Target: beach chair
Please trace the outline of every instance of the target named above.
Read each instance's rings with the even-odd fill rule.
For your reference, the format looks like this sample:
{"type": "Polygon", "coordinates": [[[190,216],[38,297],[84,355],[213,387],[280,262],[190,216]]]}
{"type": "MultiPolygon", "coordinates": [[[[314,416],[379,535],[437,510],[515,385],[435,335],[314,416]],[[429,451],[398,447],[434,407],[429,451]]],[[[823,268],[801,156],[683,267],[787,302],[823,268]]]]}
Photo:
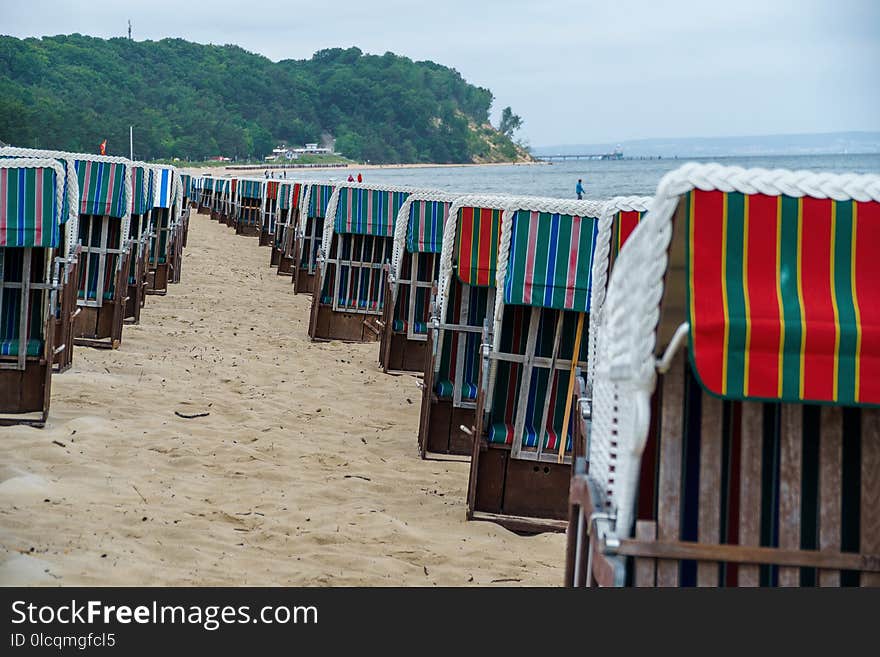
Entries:
{"type": "Polygon", "coordinates": [[[272,241],[275,231],[277,217],[279,213],[279,195],[281,191],[281,181],[277,180],[268,180],[265,184],[265,189],[260,213],[259,226],[259,246],[272,246],[272,241]]]}
{"type": "Polygon", "coordinates": [[[43,427],[49,411],[54,349],[54,311],[59,284],[55,259],[65,252],[61,232],[65,187],[65,167],[55,159],[18,157],[0,160],[0,425],[27,424],[43,427]]]}
{"type": "Polygon", "coordinates": [[[293,267],[293,259],[289,254],[293,251],[287,247],[288,240],[292,243],[296,220],[299,209],[302,184],[294,182],[282,182],[279,192],[279,214],[272,239],[272,252],[270,256],[270,266],[277,267],[276,273],[280,275],[292,275],[293,267]]]}
{"type": "Polygon", "coordinates": [[[384,372],[395,371],[425,372],[428,338],[433,292],[437,282],[444,225],[451,205],[458,195],[442,192],[426,191],[410,194],[401,207],[395,228],[390,272],[386,282],[386,303],[382,314],[379,360],[384,372]]]}
{"type": "Polygon", "coordinates": [[[480,347],[484,326],[491,324],[495,305],[495,272],[503,208],[514,198],[499,196],[463,196],[456,199],[450,207],[444,229],[438,277],[438,289],[433,305],[427,343],[418,440],[421,457],[425,458],[427,453],[464,455],[470,456],[473,450],[472,428],[475,424],[475,413],[479,381],[480,347]]]}
{"type": "Polygon", "coordinates": [[[128,268],[130,219],[133,199],[132,188],[133,168],[131,162],[124,158],[77,154],[74,165],[78,176],[80,197],[79,220],[79,239],[81,246],[77,299],[79,310],[74,328],[74,344],[99,348],[117,348],[121,342],[128,286],[128,268]]]}
{"type": "Polygon", "coordinates": [[[74,348],[74,328],[76,317],[80,312],[77,303],[77,291],[80,249],[78,224],[79,220],[79,188],[73,154],[64,152],[32,149],[24,149],[10,146],[0,148],[0,157],[52,158],[61,163],[65,171],[61,232],[62,249],[55,259],[55,273],[54,280],[58,281],[59,288],[55,296],[54,319],[54,371],[59,374],[69,369],[72,364],[74,348]]]}
{"type": "Polygon", "coordinates": [[[336,185],[329,183],[308,183],[303,186],[302,202],[295,229],[292,235],[293,241],[291,245],[294,262],[292,282],[295,294],[312,294],[315,288],[315,280],[318,268],[318,255],[320,250],[327,207],[336,185]]]}
{"type": "Polygon", "coordinates": [[[588,461],[578,462],[571,486],[566,581],[567,585],[716,586],[880,585],[880,294],[880,178],[689,164],[663,177],[649,213],[621,251],[611,277],[599,330],[593,387],[584,400],[587,419],[579,418],[589,436],[588,461]]]}
{"type": "Polygon", "coordinates": [[[150,166],[137,161],[133,166],[133,192],[134,202],[130,223],[130,246],[128,262],[128,285],[123,319],[125,324],[139,324],[140,312],[145,300],[147,280],[147,259],[151,235],[153,230],[152,221],[153,191],[153,171],[150,166]]]}
{"type": "Polygon", "coordinates": [[[568,495],[572,457],[584,454],[585,444],[574,441],[571,430],[572,398],[576,378],[587,365],[592,269],[603,203],[554,199],[518,199],[508,202],[502,215],[496,272],[496,292],[491,322],[485,325],[477,395],[468,492],[468,519],[494,521],[512,530],[525,532],[564,531],[567,523],[568,495]]]}
{"type": "Polygon", "coordinates": [[[329,200],[320,249],[320,265],[314,290],[310,316],[309,335],[312,340],[340,340],[356,342],[371,342],[379,339],[378,321],[383,313],[388,267],[392,253],[394,228],[401,206],[413,189],[409,188],[348,183],[339,183],[329,200]]]}
{"type": "Polygon", "coordinates": [[[213,194],[215,179],[210,173],[201,179],[201,186],[197,206],[197,214],[209,214],[213,220],[218,218],[212,213],[213,201],[213,194]]]}
{"type": "Polygon", "coordinates": [[[235,220],[236,235],[253,236],[258,236],[260,232],[261,211],[269,181],[260,179],[247,179],[241,178],[238,182],[237,196],[238,200],[238,211],[235,220]]]}
{"type": "Polygon", "coordinates": [[[172,275],[171,266],[174,259],[174,228],[177,222],[177,207],[175,185],[176,170],[169,167],[155,167],[154,172],[154,206],[152,210],[154,230],[150,242],[146,295],[166,295],[172,275]]]}

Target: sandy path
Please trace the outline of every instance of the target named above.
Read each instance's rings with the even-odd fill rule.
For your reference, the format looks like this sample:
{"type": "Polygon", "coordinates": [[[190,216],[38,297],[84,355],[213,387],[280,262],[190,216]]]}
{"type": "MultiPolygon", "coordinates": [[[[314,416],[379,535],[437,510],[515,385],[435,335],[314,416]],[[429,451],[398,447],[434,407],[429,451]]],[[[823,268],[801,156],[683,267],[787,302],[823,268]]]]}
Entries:
{"type": "Polygon", "coordinates": [[[149,297],[139,326],[125,327],[122,347],[114,352],[77,348],[72,370],[53,379],[52,413],[46,429],[0,427],[0,584],[135,585],[440,585],[488,584],[500,579],[525,584],[557,585],[562,582],[563,535],[519,537],[493,524],[465,521],[466,463],[419,460],[416,448],[419,393],[415,378],[384,376],[376,365],[377,345],[310,344],[307,337],[308,297],[292,295],[289,277],[279,277],[268,265],[268,250],[201,215],[192,217],[182,279],[165,297],[149,297]],[[175,412],[210,412],[208,418],[180,419],[175,412]]]}

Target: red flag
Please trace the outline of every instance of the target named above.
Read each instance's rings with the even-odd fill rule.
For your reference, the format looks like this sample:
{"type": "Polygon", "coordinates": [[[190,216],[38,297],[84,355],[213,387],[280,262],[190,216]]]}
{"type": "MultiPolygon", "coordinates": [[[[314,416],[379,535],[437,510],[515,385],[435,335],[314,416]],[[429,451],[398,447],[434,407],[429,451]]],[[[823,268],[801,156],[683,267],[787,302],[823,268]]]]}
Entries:
{"type": "Polygon", "coordinates": [[[100,155],[106,155],[106,144],[107,142],[105,138],[101,143],[100,146],[100,155]]]}

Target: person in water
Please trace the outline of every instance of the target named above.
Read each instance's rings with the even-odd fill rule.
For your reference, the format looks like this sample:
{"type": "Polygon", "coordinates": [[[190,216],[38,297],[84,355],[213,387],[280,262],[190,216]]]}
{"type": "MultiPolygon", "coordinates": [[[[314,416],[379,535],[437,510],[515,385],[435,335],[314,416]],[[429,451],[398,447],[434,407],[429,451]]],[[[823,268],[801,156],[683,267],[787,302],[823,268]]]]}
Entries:
{"type": "Polygon", "coordinates": [[[576,187],[576,194],[578,200],[582,200],[585,192],[582,182],[582,179],[578,179],[576,187]]]}

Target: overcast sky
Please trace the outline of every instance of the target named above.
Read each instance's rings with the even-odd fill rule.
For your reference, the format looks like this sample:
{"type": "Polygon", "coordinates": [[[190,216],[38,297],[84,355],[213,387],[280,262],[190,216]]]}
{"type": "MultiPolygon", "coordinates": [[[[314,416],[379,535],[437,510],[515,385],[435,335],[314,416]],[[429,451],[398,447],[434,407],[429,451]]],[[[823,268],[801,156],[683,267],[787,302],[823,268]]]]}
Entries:
{"type": "Polygon", "coordinates": [[[0,0],[0,32],[20,37],[78,33],[107,37],[124,35],[130,17],[135,40],[180,37],[203,43],[233,43],[275,59],[304,59],[321,48],[357,46],[369,53],[395,52],[417,60],[428,59],[457,69],[470,82],[491,89],[495,96],[494,119],[507,104],[526,121],[520,135],[535,146],[659,137],[725,136],[880,129],[880,0],[437,0],[428,3],[417,0],[213,0],[209,3],[195,0],[91,0],[77,3],[54,0],[0,0]]]}

